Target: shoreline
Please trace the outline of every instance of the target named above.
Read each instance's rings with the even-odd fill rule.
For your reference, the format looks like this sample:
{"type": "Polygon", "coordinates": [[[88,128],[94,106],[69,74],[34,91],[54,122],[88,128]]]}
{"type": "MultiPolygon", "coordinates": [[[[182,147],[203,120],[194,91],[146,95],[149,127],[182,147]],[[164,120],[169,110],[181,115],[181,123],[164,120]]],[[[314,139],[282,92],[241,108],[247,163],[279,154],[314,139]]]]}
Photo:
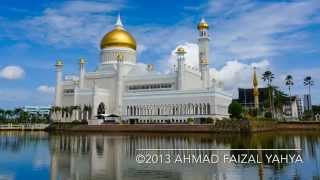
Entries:
{"type": "Polygon", "coordinates": [[[48,127],[45,131],[52,132],[116,132],[135,133],[139,132],[144,133],[239,133],[241,134],[250,133],[269,132],[294,131],[298,130],[303,131],[316,131],[320,132],[320,122],[284,122],[262,121],[232,121],[228,122],[221,122],[213,124],[116,124],[94,125],[74,124],[70,123],[64,124],[53,124],[48,127]]]}

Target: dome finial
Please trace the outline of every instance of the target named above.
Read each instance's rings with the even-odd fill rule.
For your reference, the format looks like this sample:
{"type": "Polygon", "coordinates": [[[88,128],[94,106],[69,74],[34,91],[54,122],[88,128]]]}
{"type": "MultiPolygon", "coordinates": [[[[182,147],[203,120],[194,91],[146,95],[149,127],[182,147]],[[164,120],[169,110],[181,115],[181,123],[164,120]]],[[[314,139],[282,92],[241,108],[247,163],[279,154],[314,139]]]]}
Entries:
{"type": "Polygon", "coordinates": [[[197,27],[198,29],[199,30],[208,29],[209,27],[208,23],[207,23],[203,17],[202,17],[197,27]]]}
{"type": "Polygon", "coordinates": [[[120,13],[118,13],[116,24],[115,23],[116,28],[120,28],[123,29],[123,25],[121,19],[120,13]]]}

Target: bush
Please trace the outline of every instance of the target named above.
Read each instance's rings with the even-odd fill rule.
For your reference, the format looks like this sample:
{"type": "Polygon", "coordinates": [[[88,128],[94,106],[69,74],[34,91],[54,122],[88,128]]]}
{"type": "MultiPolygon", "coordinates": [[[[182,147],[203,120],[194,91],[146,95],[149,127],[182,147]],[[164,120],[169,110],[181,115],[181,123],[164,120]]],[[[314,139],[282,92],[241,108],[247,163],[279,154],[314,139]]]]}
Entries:
{"type": "Polygon", "coordinates": [[[303,120],[312,120],[313,115],[312,111],[308,110],[307,109],[304,113],[303,118],[303,120]]]}
{"type": "Polygon", "coordinates": [[[236,101],[234,101],[229,105],[228,112],[231,116],[231,118],[241,119],[240,118],[242,117],[243,109],[240,103],[236,101]]]}
{"type": "Polygon", "coordinates": [[[250,109],[249,112],[250,115],[254,117],[257,117],[258,113],[258,109],[254,108],[255,109],[250,109]]]}
{"type": "Polygon", "coordinates": [[[81,122],[77,120],[75,120],[71,122],[73,123],[71,124],[79,124],[81,122]]]}
{"type": "Polygon", "coordinates": [[[214,120],[212,117],[208,117],[206,121],[207,121],[208,124],[213,124],[214,120]]]}
{"type": "Polygon", "coordinates": [[[272,118],[272,113],[270,112],[265,112],[265,118],[272,118]]]}
{"type": "Polygon", "coordinates": [[[88,121],[86,120],[81,120],[81,123],[84,124],[88,124],[88,121]]]}
{"type": "Polygon", "coordinates": [[[193,124],[194,120],[193,118],[188,118],[187,120],[188,124],[193,124]]]}

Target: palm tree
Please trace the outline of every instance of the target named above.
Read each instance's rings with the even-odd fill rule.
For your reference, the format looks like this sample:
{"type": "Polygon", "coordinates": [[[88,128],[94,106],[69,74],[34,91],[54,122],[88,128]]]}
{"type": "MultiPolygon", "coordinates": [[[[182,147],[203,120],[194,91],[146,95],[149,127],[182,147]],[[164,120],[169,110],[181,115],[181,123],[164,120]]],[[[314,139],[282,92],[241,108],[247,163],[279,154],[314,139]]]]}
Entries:
{"type": "Polygon", "coordinates": [[[294,85],[293,78],[291,75],[287,75],[285,79],[285,85],[288,86],[289,94],[290,98],[291,96],[291,87],[294,85]]]}
{"type": "Polygon", "coordinates": [[[4,109],[0,109],[0,120],[5,120],[6,119],[5,116],[5,110],[4,109]]]}
{"type": "Polygon", "coordinates": [[[291,97],[291,87],[294,85],[293,78],[291,75],[287,75],[285,79],[285,85],[288,86],[289,94],[290,108],[290,113],[292,113],[291,100],[292,102],[291,97]]]}
{"type": "Polygon", "coordinates": [[[304,78],[304,86],[308,86],[308,93],[311,97],[311,86],[315,85],[314,84],[314,81],[313,81],[311,76],[308,76],[304,78]]]}
{"type": "Polygon", "coordinates": [[[6,110],[5,112],[5,116],[6,118],[11,120],[13,115],[13,111],[11,110],[6,110]]]}
{"type": "Polygon", "coordinates": [[[263,81],[267,82],[269,91],[269,107],[271,111],[272,114],[273,112],[273,107],[271,89],[272,91],[272,81],[274,78],[274,74],[270,71],[265,71],[263,75],[262,76],[263,81]]]}

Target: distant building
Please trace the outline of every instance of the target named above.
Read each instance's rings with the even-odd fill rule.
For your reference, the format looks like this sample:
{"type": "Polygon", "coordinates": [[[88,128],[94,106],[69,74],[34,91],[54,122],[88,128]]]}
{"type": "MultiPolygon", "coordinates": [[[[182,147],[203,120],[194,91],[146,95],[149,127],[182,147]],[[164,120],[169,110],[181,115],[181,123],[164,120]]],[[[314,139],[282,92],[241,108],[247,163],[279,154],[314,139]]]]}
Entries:
{"type": "Polygon", "coordinates": [[[296,119],[299,118],[299,117],[298,98],[297,96],[290,96],[292,97],[288,97],[285,103],[282,108],[283,110],[283,114],[285,117],[286,118],[292,118],[296,119]]]}
{"type": "Polygon", "coordinates": [[[312,106],[311,97],[309,94],[305,94],[307,95],[304,95],[304,102],[303,100],[304,106],[304,110],[307,111],[312,110],[312,106]]]}
{"type": "Polygon", "coordinates": [[[296,99],[298,113],[298,117],[301,118],[303,117],[304,110],[303,106],[302,99],[301,97],[297,95],[296,97],[295,95],[296,99]]]}
{"type": "Polygon", "coordinates": [[[25,106],[21,108],[23,109],[22,110],[29,113],[31,115],[36,116],[45,117],[49,115],[51,106],[25,106]]]}
{"type": "MultiPolygon", "coordinates": [[[[254,108],[255,106],[255,102],[254,89],[252,88],[244,89],[246,88],[238,88],[238,91],[239,97],[238,101],[243,107],[248,108],[254,108]]],[[[259,100],[258,98],[259,103],[258,104],[260,108],[263,107],[264,103],[268,100],[268,88],[258,88],[259,100]]]]}

